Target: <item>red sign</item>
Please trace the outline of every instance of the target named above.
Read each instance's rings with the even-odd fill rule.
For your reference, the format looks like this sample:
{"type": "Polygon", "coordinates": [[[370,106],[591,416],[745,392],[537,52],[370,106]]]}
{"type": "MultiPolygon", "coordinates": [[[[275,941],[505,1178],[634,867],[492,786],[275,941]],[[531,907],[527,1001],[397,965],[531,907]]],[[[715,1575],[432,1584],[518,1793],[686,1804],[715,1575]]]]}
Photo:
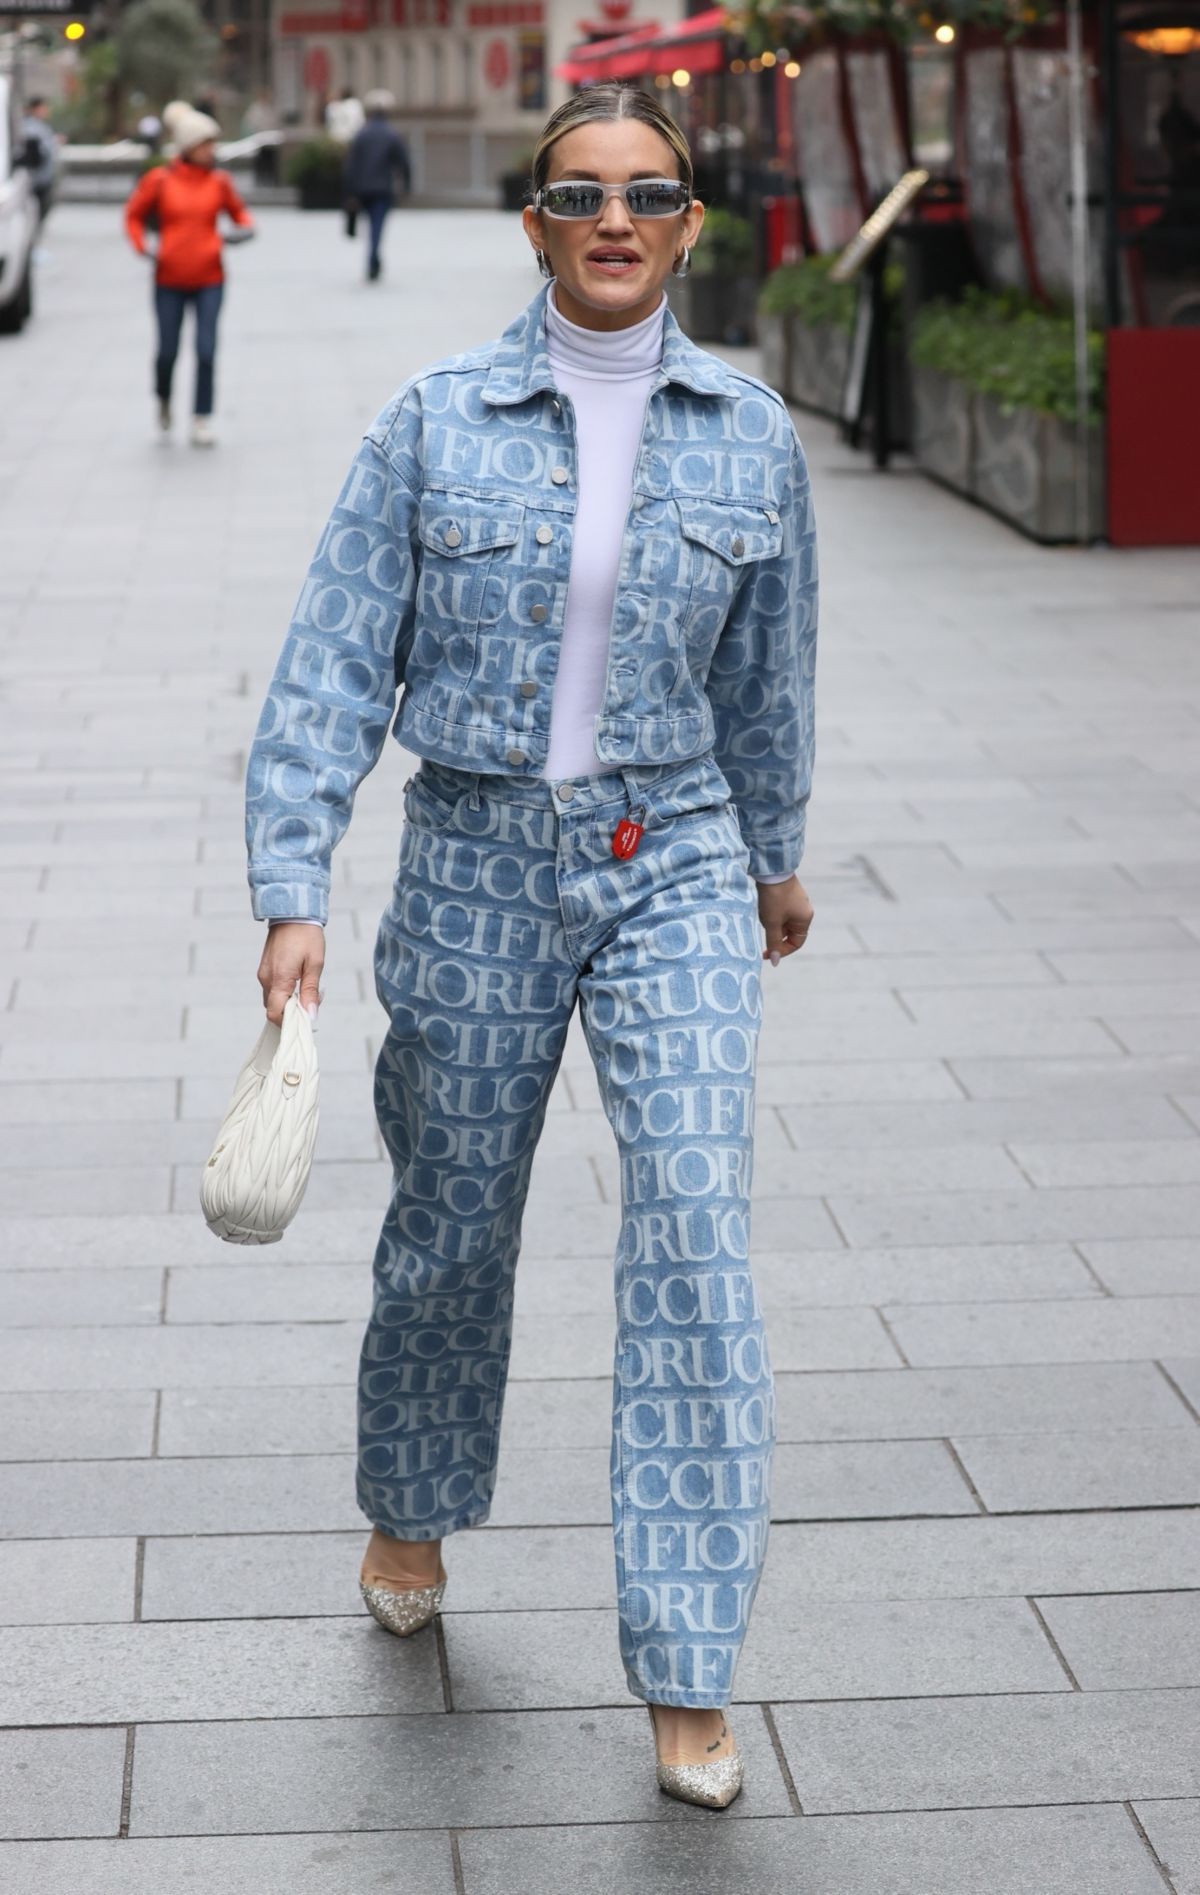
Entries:
{"type": "Polygon", "coordinates": [[[328,52],[322,47],[313,47],[307,51],[304,61],[304,82],[307,89],[317,92],[328,91],[331,81],[331,64],[328,52]]]}
{"type": "Polygon", "coordinates": [[[544,15],[542,0],[476,0],[466,8],[466,22],[469,27],[488,29],[542,24],[544,15]]]}
{"type": "Polygon", "coordinates": [[[497,37],[490,40],[484,52],[483,69],[487,84],[494,89],[501,89],[508,84],[511,70],[511,61],[508,46],[505,40],[497,37]]]}
{"type": "Polygon", "coordinates": [[[391,0],[392,23],[400,27],[419,26],[450,26],[450,0],[391,0]]]}

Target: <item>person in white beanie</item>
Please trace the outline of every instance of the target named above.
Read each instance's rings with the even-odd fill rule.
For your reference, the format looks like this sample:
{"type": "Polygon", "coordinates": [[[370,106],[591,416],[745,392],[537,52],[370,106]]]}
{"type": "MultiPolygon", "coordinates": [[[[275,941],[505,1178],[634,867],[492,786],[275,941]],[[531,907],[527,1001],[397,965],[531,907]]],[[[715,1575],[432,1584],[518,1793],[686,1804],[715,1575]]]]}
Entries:
{"type": "Polygon", "coordinates": [[[218,122],[186,102],[177,99],[163,108],[163,126],[175,154],[171,162],[144,173],[125,206],[125,230],[136,251],[155,260],[155,309],[158,332],[155,377],[159,427],[164,434],[170,431],[172,382],[186,308],[191,304],[195,312],[197,362],[191,439],[194,446],[214,445],[213,419],[217,325],[224,294],[223,243],[253,236],[254,224],[228,173],[215,167],[218,122]],[[147,220],[153,215],[160,233],[156,250],[147,243],[147,220]],[[235,233],[221,233],[217,221],[223,213],[235,227],[235,233]]]}

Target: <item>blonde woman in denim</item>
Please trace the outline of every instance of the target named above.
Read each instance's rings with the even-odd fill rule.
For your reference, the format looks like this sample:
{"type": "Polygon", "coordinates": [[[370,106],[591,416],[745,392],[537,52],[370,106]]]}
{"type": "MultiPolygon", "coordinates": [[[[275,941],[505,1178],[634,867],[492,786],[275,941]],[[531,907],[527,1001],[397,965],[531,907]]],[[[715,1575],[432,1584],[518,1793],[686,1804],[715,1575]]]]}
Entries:
{"type": "Polygon", "coordinates": [[[576,1002],[620,1155],[622,1219],[617,1249],[612,1491],[620,1652],[630,1691],[650,1707],[662,1789],[719,1808],[738,1794],[743,1769],[725,1712],[766,1546],[774,1391],[749,1256],[754,1070],[763,978],[803,945],[813,912],[797,876],[811,776],[816,587],[814,526],[804,456],[779,397],[687,341],[664,306],[667,273],[685,271],[703,220],[683,134],[651,98],[630,88],[595,86],[553,114],[539,144],[524,229],[546,283],[500,339],[414,376],[370,427],[317,550],[264,708],[248,773],[248,835],[255,914],[270,924],[258,977],[273,1020],[293,990],[317,1005],[332,852],[398,708],[394,736],[422,761],[407,783],[396,888],[376,941],[376,986],[391,1022],[376,1070],[376,1112],[395,1167],[360,1366],[358,1500],[373,1528],[359,1579],[368,1610],[401,1637],[431,1623],[447,1584],[442,1542],[487,1520],[494,1483],[520,1231],[530,1166],[576,1002]]]}

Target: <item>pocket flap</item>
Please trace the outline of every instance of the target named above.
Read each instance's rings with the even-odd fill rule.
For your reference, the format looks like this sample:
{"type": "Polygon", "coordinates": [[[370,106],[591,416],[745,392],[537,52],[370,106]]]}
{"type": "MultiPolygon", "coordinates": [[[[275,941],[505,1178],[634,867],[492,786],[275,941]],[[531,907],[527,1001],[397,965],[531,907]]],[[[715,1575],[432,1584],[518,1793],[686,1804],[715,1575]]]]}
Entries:
{"type": "Polygon", "coordinates": [[[710,549],[732,565],[742,565],[777,555],[782,550],[782,527],[777,513],[766,506],[727,503],[705,498],[682,497],[677,500],[684,535],[710,549]]]}
{"type": "Polygon", "coordinates": [[[506,499],[493,503],[450,494],[426,493],[420,501],[419,535],[424,546],[441,556],[454,557],[475,554],[515,544],[521,532],[524,510],[521,503],[506,499]]]}

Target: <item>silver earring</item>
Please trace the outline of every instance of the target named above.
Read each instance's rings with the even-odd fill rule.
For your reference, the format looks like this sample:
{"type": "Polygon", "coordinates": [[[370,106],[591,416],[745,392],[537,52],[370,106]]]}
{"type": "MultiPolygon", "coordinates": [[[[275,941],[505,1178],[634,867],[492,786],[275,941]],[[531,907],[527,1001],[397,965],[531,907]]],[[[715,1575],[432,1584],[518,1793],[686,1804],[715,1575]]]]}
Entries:
{"type": "Polygon", "coordinates": [[[535,259],[540,273],[544,278],[551,279],[555,274],[548,262],[544,251],[538,248],[535,252],[535,259]]]}
{"type": "Polygon", "coordinates": [[[682,250],[681,256],[676,259],[672,266],[672,274],[680,278],[686,277],[690,273],[691,263],[691,256],[690,249],[685,245],[682,250]]]}

